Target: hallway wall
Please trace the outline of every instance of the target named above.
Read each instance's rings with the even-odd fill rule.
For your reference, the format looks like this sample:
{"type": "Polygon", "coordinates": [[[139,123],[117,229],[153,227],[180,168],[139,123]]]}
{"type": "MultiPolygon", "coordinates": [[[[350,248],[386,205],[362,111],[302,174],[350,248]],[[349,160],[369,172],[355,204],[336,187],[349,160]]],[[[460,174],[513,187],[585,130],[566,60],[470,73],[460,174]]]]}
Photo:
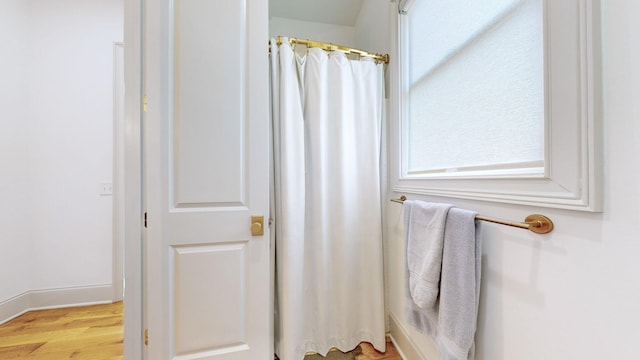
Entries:
{"type": "MultiPolygon", "coordinates": [[[[477,360],[637,359],[636,343],[640,316],[637,306],[640,302],[640,263],[637,259],[640,249],[636,226],[640,221],[640,169],[635,165],[640,154],[640,103],[640,49],[637,45],[637,35],[640,31],[640,2],[619,0],[602,2],[604,112],[604,212],[592,213],[421,196],[410,198],[450,203],[478,211],[483,215],[518,220],[531,213],[544,213],[555,222],[555,230],[550,234],[541,236],[518,229],[483,223],[483,279],[477,339],[477,360]]],[[[404,350],[412,350],[409,358],[434,360],[439,358],[430,340],[406,325],[403,319],[404,250],[402,230],[401,210],[399,206],[389,206],[389,292],[393,333],[406,340],[404,350]]]]}
{"type": "MultiPolygon", "coordinates": [[[[2,127],[0,134],[0,162],[4,168],[0,180],[0,302],[28,290],[32,284],[29,272],[31,261],[29,255],[32,248],[28,209],[30,200],[30,169],[28,165],[31,157],[29,144],[24,140],[28,137],[29,125],[27,118],[27,90],[24,81],[28,70],[24,63],[26,59],[26,21],[27,7],[25,0],[5,0],[0,13],[0,42],[3,46],[3,56],[0,56],[0,116],[2,127]]],[[[4,318],[0,310],[0,322],[4,318]]]]}
{"type": "Polygon", "coordinates": [[[113,130],[113,43],[123,39],[123,0],[59,0],[53,1],[23,0],[6,12],[4,3],[1,16],[11,17],[15,31],[10,31],[16,51],[11,51],[0,61],[13,63],[10,81],[2,83],[15,91],[15,101],[7,100],[3,91],[2,102],[12,102],[8,108],[3,107],[3,117],[15,124],[11,143],[3,143],[4,153],[13,154],[11,168],[15,173],[1,193],[12,198],[0,204],[0,212],[10,214],[16,219],[3,228],[1,254],[13,254],[10,262],[0,261],[0,273],[13,275],[8,279],[0,279],[0,313],[7,300],[20,300],[28,294],[31,306],[48,306],[68,302],[106,301],[112,298],[112,196],[100,196],[100,182],[112,182],[113,130]],[[14,204],[19,204],[20,211],[15,211],[14,204]]]}
{"type": "Polygon", "coordinates": [[[33,61],[31,68],[30,106],[33,125],[32,139],[34,156],[33,217],[39,219],[34,235],[34,259],[39,266],[34,274],[33,287],[40,289],[65,287],[83,284],[111,284],[112,213],[111,196],[99,196],[99,182],[112,182],[113,130],[113,41],[122,41],[123,17],[123,1],[99,0],[58,0],[54,1],[36,1],[30,10],[31,22],[30,57],[33,61]]]}

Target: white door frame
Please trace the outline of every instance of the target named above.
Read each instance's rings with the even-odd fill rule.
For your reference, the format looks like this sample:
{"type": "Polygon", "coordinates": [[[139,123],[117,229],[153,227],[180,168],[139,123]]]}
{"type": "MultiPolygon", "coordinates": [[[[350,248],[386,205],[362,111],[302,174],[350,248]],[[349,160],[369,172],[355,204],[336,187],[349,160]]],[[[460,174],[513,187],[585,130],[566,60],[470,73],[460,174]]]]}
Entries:
{"type": "Polygon", "coordinates": [[[124,360],[139,360],[145,358],[143,342],[144,338],[143,317],[143,279],[142,266],[143,262],[142,193],[142,139],[141,135],[142,119],[142,69],[141,65],[142,57],[142,18],[143,0],[124,1],[124,27],[125,99],[125,126],[122,130],[124,137],[124,231],[124,270],[125,274],[124,281],[124,311],[126,315],[124,319],[124,360]]]}
{"type": "Polygon", "coordinates": [[[112,205],[113,207],[113,277],[112,281],[114,293],[113,297],[113,301],[119,301],[123,300],[123,291],[124,223],[124,184],[125,180],[124,163],[124,132],[125,128],[123,112],[124,104],[124,90],[120,83],[124,75],[123,56],[124,46],[123,42],[115,42],[113,48],[113,53],[114,75],[113,81],[114,109],[113,114],[114,118],[113,129],[113,197],[112,205]]]}

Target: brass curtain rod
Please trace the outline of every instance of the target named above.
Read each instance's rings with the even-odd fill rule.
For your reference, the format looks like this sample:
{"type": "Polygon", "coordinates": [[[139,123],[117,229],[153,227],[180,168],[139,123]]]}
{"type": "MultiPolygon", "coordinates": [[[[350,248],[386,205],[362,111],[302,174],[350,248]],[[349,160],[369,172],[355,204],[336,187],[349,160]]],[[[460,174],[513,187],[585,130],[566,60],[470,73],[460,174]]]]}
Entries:
{"type": "MultiPolygon", "coordinates": [[[[545,216],[538,214],[532,214],[525,218],[524,222],[516,222],[494,218],[476,215],[475,219],[478,220],[515,227],[526,229],[538,234],[545,234],[551,232],[554,226],[552,220],[545,216]]],[[[408,199],[403,195],[398,199],[390,199],[391,202],[402,203],[408,199]]]]}
{"type": "MultiPolygon", "coordinates": [[[[343,51],[347,53],[357,54],[361,57],[369,57],[387,64],[389,63],[389,54],[380,54],[372,53],[362,50],[334,44],[304,39],[294,38],[288,38],[289,43],[290,45],[297,44],[304,45],[310,48],[320,48],[326,51],[334,51],[338,50],[343,51]]],[[[276,40],[277,45],[281,45],[284,41],[284,37],[278,36],[276,40]]]]}

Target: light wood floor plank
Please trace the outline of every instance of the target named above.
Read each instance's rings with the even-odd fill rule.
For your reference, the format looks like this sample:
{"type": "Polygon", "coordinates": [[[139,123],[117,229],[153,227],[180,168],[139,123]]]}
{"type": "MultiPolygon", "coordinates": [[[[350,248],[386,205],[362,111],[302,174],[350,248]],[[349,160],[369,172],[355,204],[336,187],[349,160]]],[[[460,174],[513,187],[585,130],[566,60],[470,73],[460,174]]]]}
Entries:
{"type": "Polygon", "coordinates": [[[0,359],[5,360],[19,359],[40,360],[62,360],[66,359],[81,360],[122,360],[123,346],[123,333],[122,302],[111,304],[35,311],[26,313],[0,326],[0,359]]]}

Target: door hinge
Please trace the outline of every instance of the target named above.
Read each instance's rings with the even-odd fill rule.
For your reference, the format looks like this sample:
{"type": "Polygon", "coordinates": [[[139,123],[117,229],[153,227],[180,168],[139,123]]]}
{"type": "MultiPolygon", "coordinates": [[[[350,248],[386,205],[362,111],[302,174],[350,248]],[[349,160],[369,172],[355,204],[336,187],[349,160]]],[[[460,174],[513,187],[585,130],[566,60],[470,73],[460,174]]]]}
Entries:
{"type": "Polygon", "coordinates": [[[145,212],[144,215],[144,228],[147,228],[147,212],[145,212]]]}
{"type": "Polygon", "coordinates": [[[148,329],[145,329],[144,332],[144,342],[145,346],[148,346],[148,342],[149,338],[148,333],[148,329]]]}
{"type": "Polygon", "coordinates": [[[143,112],[147,112],[147,104],[148,104],[147,100],[147,96],[145,94],[143,97],[143,112]]]}

